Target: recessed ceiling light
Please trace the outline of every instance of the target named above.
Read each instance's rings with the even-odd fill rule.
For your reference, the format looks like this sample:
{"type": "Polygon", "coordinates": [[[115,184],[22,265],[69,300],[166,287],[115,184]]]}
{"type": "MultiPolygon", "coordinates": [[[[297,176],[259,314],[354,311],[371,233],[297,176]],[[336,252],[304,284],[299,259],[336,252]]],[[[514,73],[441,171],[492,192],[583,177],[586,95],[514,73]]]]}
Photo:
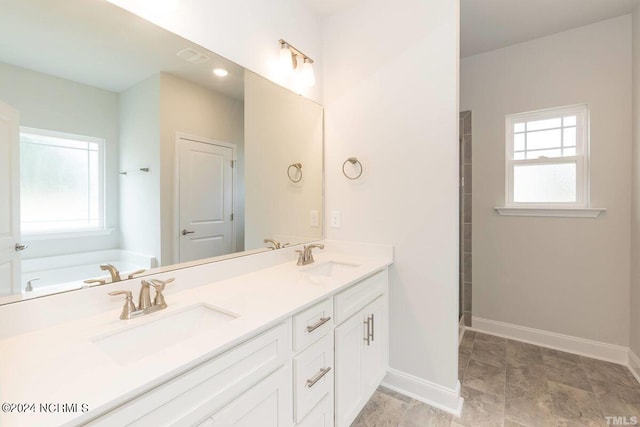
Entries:
{"type": "Polygon", "coordinates": [[[220,68],[215,68],[214,70],[213,68],[213,73],[217,76],[222,77],[226,77],[229,73],[226,69],[220,68]]]}

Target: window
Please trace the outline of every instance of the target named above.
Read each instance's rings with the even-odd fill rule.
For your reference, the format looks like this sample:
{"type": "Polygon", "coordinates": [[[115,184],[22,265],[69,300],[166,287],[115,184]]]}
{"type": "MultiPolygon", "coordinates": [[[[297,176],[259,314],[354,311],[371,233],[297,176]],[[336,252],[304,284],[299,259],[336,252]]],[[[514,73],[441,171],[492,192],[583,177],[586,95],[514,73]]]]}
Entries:
{"type": "Polygon", "coordinates": [[[588,109],[586,105],[581,105],[510,115],[506,116],[506,156],[507,206],[516,207],[582,208],[589,207],[588,183],[588,109]]]}
{"type": "Polygon", "coordinates": [[[31,234],[100,229],[104,228],[104,193],[103,189],[104,175],[104,139],[67,134],[22,127],[20,133],[20,148],[21,220],[22,233],[31,234]]]}

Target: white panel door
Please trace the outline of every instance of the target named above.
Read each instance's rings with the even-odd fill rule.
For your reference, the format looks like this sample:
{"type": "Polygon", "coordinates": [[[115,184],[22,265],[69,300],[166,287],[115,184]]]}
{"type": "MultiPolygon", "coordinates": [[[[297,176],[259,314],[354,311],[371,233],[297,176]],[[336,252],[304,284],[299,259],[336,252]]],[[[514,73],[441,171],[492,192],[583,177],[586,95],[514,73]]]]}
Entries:
{"type": "Polygon", "coordinates": [[[228,254],[233,251],[233,161],[233,148],[180,138],[178,142],[179,146],[178,184],[179,212],[179,262],[184,262],[228,254]]]}
{"type": "Polygon", "coordinates": [[[13,294],[20,291],[20,254],[15,248],[20,239],[19,200],[20,189],[19,178],[19,112],[5,103],[0,102],[0,296],[13,294]]]}

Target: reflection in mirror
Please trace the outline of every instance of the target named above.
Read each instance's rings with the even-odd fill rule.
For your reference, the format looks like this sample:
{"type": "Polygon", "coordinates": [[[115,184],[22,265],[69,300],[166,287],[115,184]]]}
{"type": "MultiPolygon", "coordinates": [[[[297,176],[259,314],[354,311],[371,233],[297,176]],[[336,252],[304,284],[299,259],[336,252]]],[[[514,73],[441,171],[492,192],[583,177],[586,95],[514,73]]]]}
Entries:
{"type": "Polygon", "coordinates": [[[0,21],[0,250],[0,304],[149,274],[154,269],[180,268],[178,264],[276,248],[322,238],[322,121],[323,108],[209,51],[101,0],[25,0],[4,3],[0,21]]]}

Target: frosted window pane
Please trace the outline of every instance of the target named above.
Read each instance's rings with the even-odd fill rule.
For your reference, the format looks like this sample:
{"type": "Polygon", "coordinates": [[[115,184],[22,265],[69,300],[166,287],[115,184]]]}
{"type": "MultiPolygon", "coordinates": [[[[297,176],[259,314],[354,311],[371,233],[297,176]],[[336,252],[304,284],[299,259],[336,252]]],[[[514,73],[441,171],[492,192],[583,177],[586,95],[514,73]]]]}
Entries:
{"type": "Polygon", "coordinates": [[[544,158],[544,157],[548,158],[561,157],[562,155],[562,150],[560,149],[553,149],[551,150],[544,150],[528,151],[527,154],[527,159],[533,159],[544,158]]]}
{"type": "Polygon", "coordinates": [[[568,117],[564,117],[563,125],[566,126],[575,126],[576,124],[576,116],[566,116],[568,117]]]}
{"type": "Polygon", "coordinates": [[[576,128],[574,127],[570,127],[563,130],[564,134],[564,138],[563,143],[564,146],[576,146],[576,128]]]}
{"type": "Polygon", "coordinates": [[[523,134],[517,134],[515,135],[514,136],[514,151],[524,151],[525,149],[525,135],[523,134]]]}
{"type": "Polygon", "coordinates": [[[20,147],[21,225],[24,232],[56,231],[100,226],[101,219],[100,204],[100,166],[99,144],[38,135],[22,134],[20,147]]]}
{"type": "Polygon", "coordinates": [[[561,118],[555,118],[551,119],[542,120],[527,122],[527,131],[540,130],[553,128],[557,128],[561,127],[561,118]]]}
{"type": "Polygon", "coordinates": [[[514,168],[514,202],[525,203],[576,203],[576,163],[568,163],[566,164],[524,165],[516,165],[514,168]]]}
{"type": "Polygon", "coordinates": [[[518,123],[514,124],[514,132],[524,132],[525,130],[525,123],[518,123]]]}
{"type": "Polygon", "coordinates": [[[529,150],[550,148],[561,147],[561,131],[559,128],[554,130],[532,132],[527,134],[527,149],[529,150]]]}

